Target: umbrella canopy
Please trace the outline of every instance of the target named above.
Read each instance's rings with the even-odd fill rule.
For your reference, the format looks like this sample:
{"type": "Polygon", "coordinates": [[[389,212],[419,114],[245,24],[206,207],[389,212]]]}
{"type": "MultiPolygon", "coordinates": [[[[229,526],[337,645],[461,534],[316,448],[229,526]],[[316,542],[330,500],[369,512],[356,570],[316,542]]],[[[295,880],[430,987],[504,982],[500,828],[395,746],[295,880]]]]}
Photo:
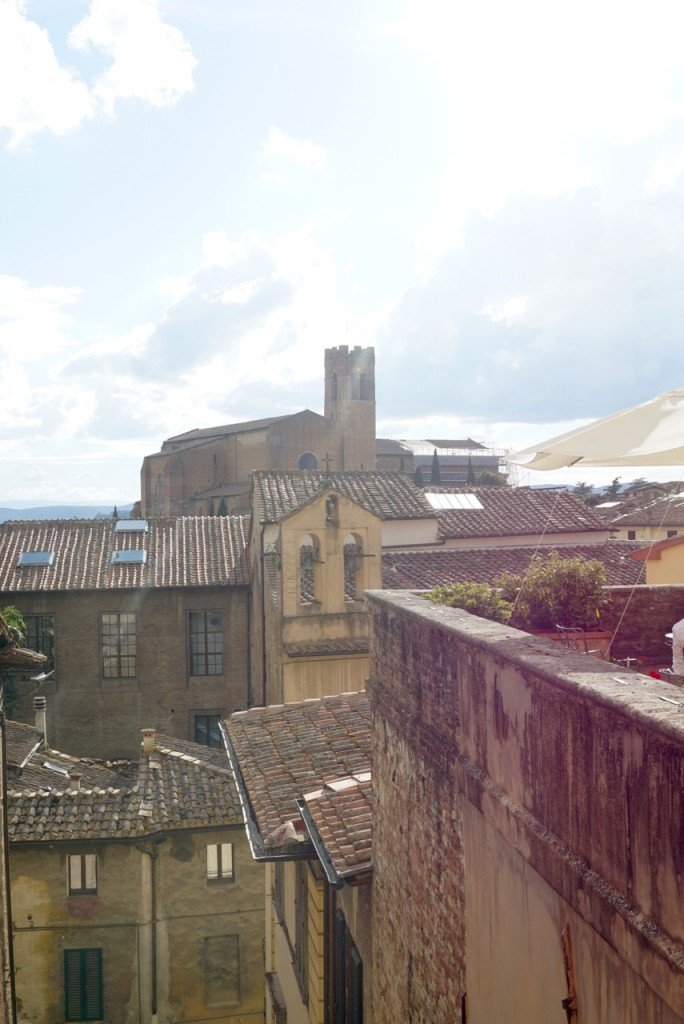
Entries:
{"type": "Polygon", "coordinates": [[[646,402],[520,451],[509,457],[509,461],[536,470],[553,470],[570,466],[589,467],[612,466],[684,466],[684,388],[678,388],[658,396],[646,402]]]}

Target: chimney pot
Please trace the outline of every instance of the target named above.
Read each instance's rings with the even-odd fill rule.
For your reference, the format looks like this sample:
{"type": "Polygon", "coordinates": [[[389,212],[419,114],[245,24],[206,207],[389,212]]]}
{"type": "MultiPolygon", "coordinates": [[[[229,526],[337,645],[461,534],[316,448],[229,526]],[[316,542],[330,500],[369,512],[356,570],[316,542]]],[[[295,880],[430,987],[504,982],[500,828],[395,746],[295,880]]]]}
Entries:
{"type": "Polygon", "coordinates": [[[82,776],[80,772],[73,770],[69,771],[69,780],[71,784],[71,789],[76,792],[80,791],[80,787],[82,776]]]}
{"type": "Polygon", "coordinates": [[[35,731],[43,737],[43,744],[46,749],[47,747],[46,712],[47,698],[42,695],[38,695],[33,697],[33,702],[35,717],[35,731]]]}
{"type": "Polygon", "coordinates": [[[142,729],[141,732],[142,737],[141,750],[143,756],[148,757],[154,753],[155,749],[155,729],[142,729]]]}

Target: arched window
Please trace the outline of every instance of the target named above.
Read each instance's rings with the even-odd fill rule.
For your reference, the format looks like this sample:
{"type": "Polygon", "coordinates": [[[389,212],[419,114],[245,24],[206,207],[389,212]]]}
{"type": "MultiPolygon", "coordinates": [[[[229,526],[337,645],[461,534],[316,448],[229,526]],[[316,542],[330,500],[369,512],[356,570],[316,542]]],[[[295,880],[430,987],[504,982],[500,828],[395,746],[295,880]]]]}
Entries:
{"type": "Polygon", "coordinates": [[[299,468],[303,470],[316,470],[318,467],[318,461],[316,456],[310,452],[305,452],[300,457],[298,463],[299,468]]]}
{"type": "Polygon", "coordinates": [[[346,602],[353,602],[361,599],[361,592],[363,547],[360,539],[354,534],[348,534],[345,538],[343,547],[344,569],[344,593],[346,602]]]}
{"type": "Polygon", "coordinates": [[[300,542],[299,602],[303,605],[312,605],[316,599],[315,574],[315,567],[319,561],[319,545],[316,537],[305,533],[300,542]]]}

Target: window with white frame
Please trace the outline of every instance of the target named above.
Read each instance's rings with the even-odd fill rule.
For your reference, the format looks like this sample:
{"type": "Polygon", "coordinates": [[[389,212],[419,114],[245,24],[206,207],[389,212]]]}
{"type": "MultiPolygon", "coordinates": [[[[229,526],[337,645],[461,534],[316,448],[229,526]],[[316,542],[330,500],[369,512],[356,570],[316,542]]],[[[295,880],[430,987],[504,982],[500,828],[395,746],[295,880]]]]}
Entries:
{"type": "Polygon", "coordinates": [[[68,895],[93,895],[97,893],[97,859],[96,854],[82,853],[69,854],[67,859],[68,881],[68,895]]]}
{"type": "Polygon", "coordinates": [[[221,843],[217,844],[208,844],[206,848],[207,870],[207,881],[234,881],[234,851],[232,843],[221,843]]]}

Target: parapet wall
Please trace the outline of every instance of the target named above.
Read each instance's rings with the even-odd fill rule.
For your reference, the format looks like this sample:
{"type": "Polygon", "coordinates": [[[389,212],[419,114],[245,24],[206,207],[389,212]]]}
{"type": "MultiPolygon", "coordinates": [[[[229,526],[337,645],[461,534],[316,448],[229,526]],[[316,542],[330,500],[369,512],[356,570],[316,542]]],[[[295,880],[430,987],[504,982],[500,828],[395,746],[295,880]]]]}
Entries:
{"type": "Polygon", "coordinates": [[[371,593],[371,678],[368,688],[373,708],[374,812],[373,1023],[452,1024],[467,1015],[468,1024],[500,1022],[608,1024],[673,1024],[684,1021],[684,714],[680,690],[618,668],[458,610],[435,606],[407,592],[371,593]]]}
{"type": "Polygon", "coordinates": [[[600,626],[613,632],[617,626],[618,630],[611,652],[615,658],[636,657],[642,663],[667,665],[671,663],[672,652],[665,640],[665,634],[671,631],[673,624],[684,616],[684,586],[664,585],[642,585],[635,587],[622,586],[605,588],[611,602],[602,615],[600,626]]]}

